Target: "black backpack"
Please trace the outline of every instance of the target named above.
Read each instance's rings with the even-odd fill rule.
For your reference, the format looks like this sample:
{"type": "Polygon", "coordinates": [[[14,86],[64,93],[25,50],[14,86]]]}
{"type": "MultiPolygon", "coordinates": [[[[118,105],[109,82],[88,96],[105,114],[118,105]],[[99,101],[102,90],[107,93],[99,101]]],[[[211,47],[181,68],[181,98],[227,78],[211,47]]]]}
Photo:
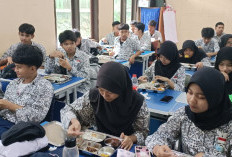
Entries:
{"type": "Polygon", "coordinates": [[[0,77],[3,78],[7,79],[12,78],[17,78],[17,75],[15,71],[14,72],[15,66],[14,62],[13,64],[11,64],[7,66],[2,70],[0,72],[0,77]]]}

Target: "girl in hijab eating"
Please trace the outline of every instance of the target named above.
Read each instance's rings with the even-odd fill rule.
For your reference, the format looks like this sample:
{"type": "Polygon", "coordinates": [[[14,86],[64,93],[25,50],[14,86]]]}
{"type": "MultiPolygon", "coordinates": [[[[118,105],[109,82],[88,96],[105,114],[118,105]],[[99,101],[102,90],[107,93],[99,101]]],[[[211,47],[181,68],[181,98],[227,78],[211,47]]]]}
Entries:
{"type": "Polygon", "coordinates": [[[164,157],[168,156],[172,156],[175,154],[171,151],[174,147],[175,143],[179,138],[180,150],[185,153],[197,157],[215,157],[213,156],[221,157],[225,157],[231,153],[232,135],[232,120],[231,103],[228,96],[227,92],[225,89],[225,80],[223,76],[219,71],[209,67],[205,67],[195,72],[190,81],[187,87],[187,99],[188,105],[182,108],[181,108],[170,117],[167,122],[160,126],[158,130],[153,135],[149,136],[146,140],[146,144],[151,152],[153,152],[157,157],[161,156],[164,157]]]}
{"type": "Polygon", "coordinates": [[[232,47],[232,34],[226,34],[221,37],[221,41],[219,45],[220,45],[220,49],[222,49],[224,47],[232,47]]]}
{"type": "Polygon", "coordinates": [[[196,46],[194,41],[190,40],[186,40],[183,44],[182,48],[179,52],[180,60],[181,63],[186,63],[195,64],[196,66],[196,68],[202,68],[204,66],[209,66],[211,65],[209,59],[206,54],[202,49],[200,49],[196,46]]]}
{"type": "Polygon", "coordinates": [[[185,70],[183,66],[179,63],[179,57],[177,48],[176,44],[170,41],[165,41],[161,46],[159,51],[158,54],[158,60],[153,62],[151,66],[145,71],[145,75],[140,77],[139,78],[140,81],[145,82],[143,81],[147,81],[149,82],[153,80],[157,80],[159,82],[166,82],[169,86],[170,88],[178,91],[182,91],[184,90],[185,76],[185,70]]]}
{"type": "Polygon", "coordinates": [[[226,83],[226,87],[228,91],[228,94],[232,94],[232,47],[225,47],[221,49],[218,53],[215,64],[215,68],[218,70],[224,75],[226,83]]]}
{"type": "Polygon", "coordinates": [[[149,113],[144,97],[132,89],[132,83],[128,73],[125,67],[119,63],[113,62],[109,62],[102,65],[100,69],[97,77],[97,81],[96,88],[92,89],[87,93],[78,99],[73,103],[64,107],[61,112],[61,120],[65,128],[68,129],[68,134],[74,135],[78,135],[82,133],[80,133],[81,127],[86,127],[93,126],[97,131],[105,133],[116,136],[120,136],[123,140],[121,147],[128,150],[132,147],[133,143],[136,143],[140,145],[144,144],[144,141],[147,136],[149,131],[148,127],[149,117],[150,117],[149,113]]]}

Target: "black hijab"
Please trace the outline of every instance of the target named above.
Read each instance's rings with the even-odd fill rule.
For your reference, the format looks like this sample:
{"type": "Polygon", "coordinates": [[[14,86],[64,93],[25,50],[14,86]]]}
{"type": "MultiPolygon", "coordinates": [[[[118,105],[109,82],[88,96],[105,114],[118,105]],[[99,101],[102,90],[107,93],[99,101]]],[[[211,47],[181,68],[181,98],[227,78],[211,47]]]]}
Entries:
{"type": "MultiPolygon", "coordinates": [[[[232,64],[232,47],[225,47],[221,49],[220,50],[217,55],[215,65],[215,67],[218,71],[219,69],[219,65],[222,61],[227,60],[229,60],[232,64]]],[[[229,80],[230,81],[226,82],[226,87],[228,91],[229,94],[232,94],[232,72],[230,73],[229,74],[229,80]]]]}
{"type": "Polygon", "coordinates": [[[195,42],[191,40],[186,40],[183,44],[182,48],[179,52],[182,56],[181,58],[180,56],[180,61],[181,63],[185,63],[196,64],[196,63],[201,61],[203,58],[207,57],[207,56],[203,50],[198,48],[195,44],[195,42]],[[185,58],[184,55],[184,51],[188,48],[190,48],[194,53],[192,57],[190,58],[185,58]]]}
{"type": "Polygon", "coordinates": [[[135,91],[132,90],[132,83],[128,73],[125,67],[119,63],[113,62],[109,62],[102,65],[99,71],[97,78],[97,82],[96,86],[103,88],[113,93],[119,94],[118,98],[111,102],[106,102],[99,92],[97,88],[92,89],[89,94],[90,102],[94,110],[98,131],[113,135],[118,136],[123,132],[127,135],[130,135],[134,133],[134,128],[133,130],[132,124],[136,119],[136,117],[144,101],[144,97],[135,91]]]}
{"type": "Polygon", "coordinates": [[[227,93],[225,89],[225,80],[223,76],[219,71],[209,67],[205,67],[195,72],[190,81],[187,87],[187,91],[191,83],[194,83],[198,85],[199,85],[205,96],[207,100],[209,107],[208,105],[208,110],[202,113],[196,113],[192,112],[189,106],[189,105],[185,107],[185,112],[190,120],[199,128],[202,130],[211,130],[219,127],[229,122],[232,118],[231,106],[232,106],[227,93]]]}
{"type": "Polygon", "coordinates": [[[227,40],[228,42],[229,38],[232,38],[232,34],[226,34],[221,37],[221,41],[219,45],[221,49],[222,48],[225,47],[227,43],[227,40]]]}
{"type": "Polygon", "coordinates": [[[179,62],[179,57],[177,48],[176,44],[170,41],[165,41],[161,46],[158,53],[158,56],[163,55],[163,56],[171,61],[171,63],[167,65],[163,65],[161,61],[159,60],[156,61],[155,66],[155,76],[158,75],[171,79],[178,69],[180,68],[181,64],[179,62]]]}

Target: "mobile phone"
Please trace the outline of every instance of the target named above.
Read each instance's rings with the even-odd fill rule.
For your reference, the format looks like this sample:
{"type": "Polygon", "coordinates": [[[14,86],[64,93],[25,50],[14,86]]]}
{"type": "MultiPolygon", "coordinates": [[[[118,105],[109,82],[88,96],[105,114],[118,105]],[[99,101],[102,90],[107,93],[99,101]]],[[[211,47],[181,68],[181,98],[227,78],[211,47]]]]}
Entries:
{"type": "Polygon", "coordinates": [[[151,157],[150,153],[147,147],[145,146],[135,146],[135,156],[138,157],[151,157]]]}
{"type": "Polygon", "coordinates": [[[174,98],[171,96],[164,96],[164,97],[160,99],[160,101],[168,103],[169,102],[174,98]]]}

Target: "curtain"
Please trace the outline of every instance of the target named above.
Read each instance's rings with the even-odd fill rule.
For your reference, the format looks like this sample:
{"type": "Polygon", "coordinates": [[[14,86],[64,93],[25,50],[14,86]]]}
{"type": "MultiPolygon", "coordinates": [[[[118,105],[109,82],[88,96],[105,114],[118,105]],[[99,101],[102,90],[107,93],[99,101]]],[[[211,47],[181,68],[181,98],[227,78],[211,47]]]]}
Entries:
{"type": "Polygon", "coordinates": [[[155,20],[157,22],[156,29],[158,29],[159,18],[160,14],[160,8],[141,8],[141,22],[145,24],[145,31],[148,30],[148,24],[150,20],[155,20]]]}

